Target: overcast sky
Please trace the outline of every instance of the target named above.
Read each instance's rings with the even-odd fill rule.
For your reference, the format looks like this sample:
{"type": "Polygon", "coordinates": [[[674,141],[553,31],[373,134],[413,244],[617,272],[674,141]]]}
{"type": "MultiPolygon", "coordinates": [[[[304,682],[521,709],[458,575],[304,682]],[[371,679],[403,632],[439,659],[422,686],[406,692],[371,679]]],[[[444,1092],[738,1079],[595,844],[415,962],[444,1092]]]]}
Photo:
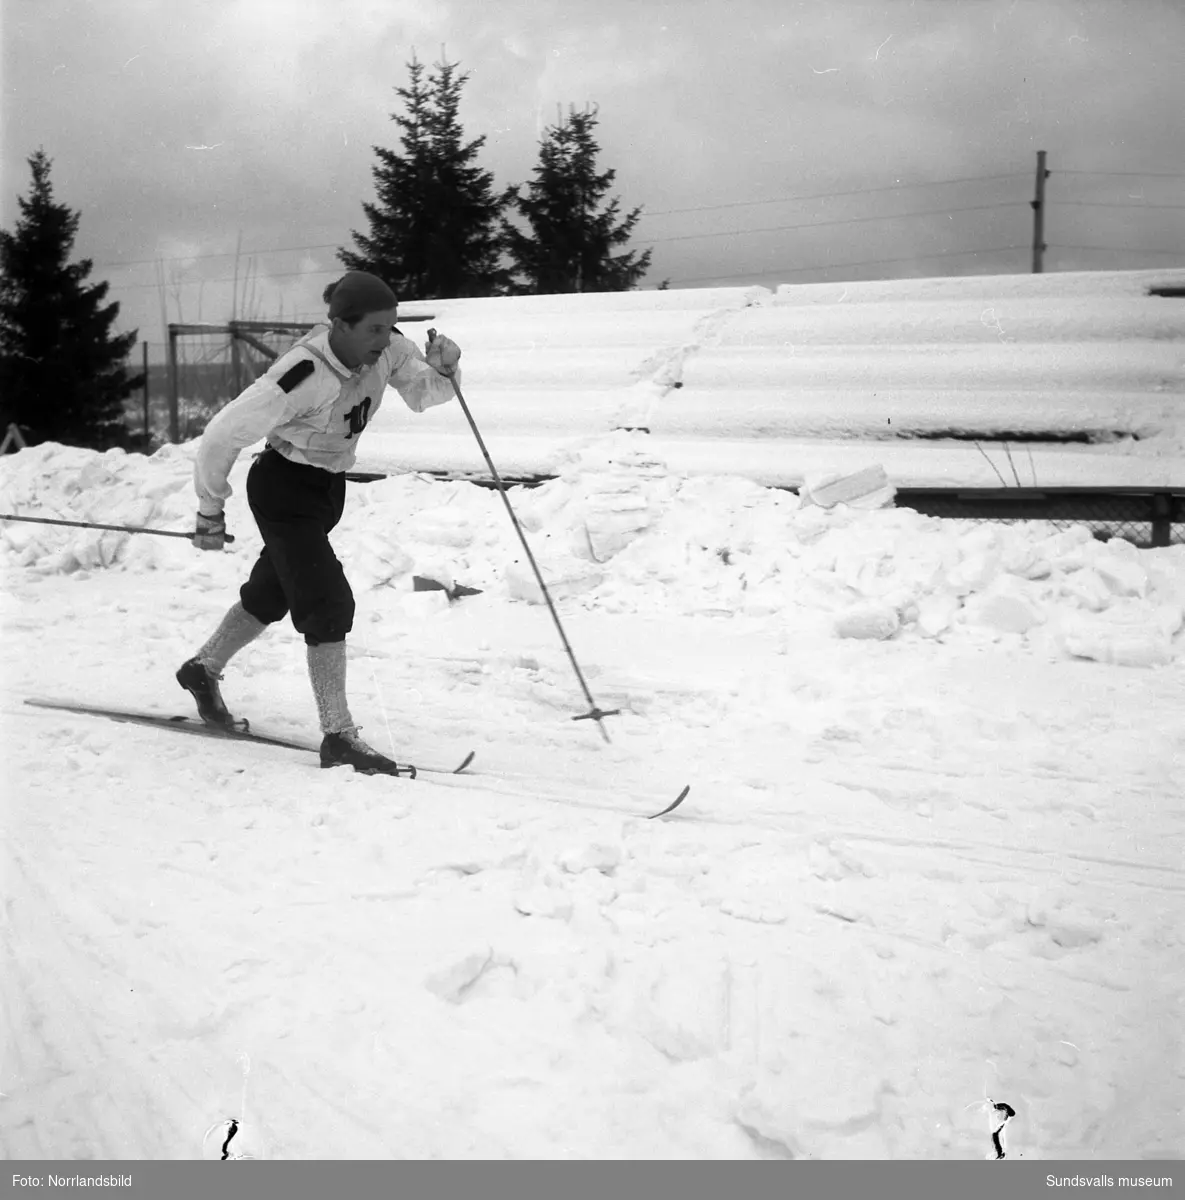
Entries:
{"type": "Polygon", "coordinates": [[[122,306],[120,328],[159,344],[166,320],[221,321],[230,318],[239,245],[240,316],[301,319],[321,316],[320,289],[341,270],[333,252],[366,224],[361,204],[373,199],[374,145],[398,149],[398,128],[389,120],[412,53],[430,64],[444,53],[471,75],[461,106],[466,135],[487,137],[480,161],[502,185],[529,179],[540,133],[563,105],[598,104],[601,165],[618,171],[613,193],[646,213],[637,230],[637,248],[654,248],[649,285],[762,284],[1029,269],[1036,151],[1048,151],[1047,270],[1185,265],[1185,0],[238,0],[3,0],[3,226],[11,230],[30,179],[26,158],[40,146],[51,156],[56,197],[82,213],[75,257],[90,257],[122,306]]]}

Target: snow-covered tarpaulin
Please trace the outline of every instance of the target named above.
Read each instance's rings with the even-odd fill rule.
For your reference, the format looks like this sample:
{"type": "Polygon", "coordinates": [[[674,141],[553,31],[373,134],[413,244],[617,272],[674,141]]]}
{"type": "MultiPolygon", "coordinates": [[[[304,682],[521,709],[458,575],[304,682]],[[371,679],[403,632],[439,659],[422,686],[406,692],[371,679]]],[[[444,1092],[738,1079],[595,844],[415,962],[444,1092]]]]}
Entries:
{"type": "MultiPolygon", "coordinates": [[[[243,498],[246,455],[232,478],[229,551],[202,554],[180,539],[11,523],[0,525],[5,748],[0,997],[0,1145],[8,1158],[192,1158],[218,1152],[234,1119],[233,1152],[277,1158],[994,1158],[995,1103],[1009,1104],[1008,1154],[1033,1158],[1179,1155],[1185,547],[1145,550],[1043,525],[971,526],[894,508],[833,504],[842,474],[821,472],[816,503],[733,474],[682,476],[644,434],[566,439],[554,481],[513,495],[598,704],[622,710],[602,743],[577,688],[496,492],[407,474],[353,487],[334,542],[359,597],[350,655],[352,705],[370,740],[396,757],[446,765],[476,749],[475,775],[399,781],[317,769],[315,757],[26,707],[31,695],[174,714],[189,707],[172,674],[220,619],[260,546],[243,498]],[[413,588],[416,574],[482,589],[464,601],[413,588]],[[646,820],[687,782],[692,794],[670,818],[646,820]]],[[[45,445],[0,460],[2,511],[183,530],[193,523],[192,444],[141,457],[45,445]]],[[[300,638],[284,623],[232,660],[222,689],[258,730],[317,739],[300,638]]]]}
{"type": "MultiPolygon", "coordinates": [[[[554,475],[571,439],[625,428],[649,430],[650,446],[675,473],[740,475],[766,485],[797,487],[812,470],[850,472],[880,462],[898,487],[1181,486],[1185,455],[1185,297],[1154,294],[1185,287],[1185,268],[1165,270],[927,279],[436,301],[403,305],[401,313],[425,316],[464,347],[465,394],[501,472],[520,477],[554,475]]],[[[358,467],[366,471],[419,470],[481,475],[487,470],[462,414],[452,405],[418,416],[389,399],[368,432],[358,467]]],[[[404,330],[419,338],[425,326],[408,323],[404,330]]]]}

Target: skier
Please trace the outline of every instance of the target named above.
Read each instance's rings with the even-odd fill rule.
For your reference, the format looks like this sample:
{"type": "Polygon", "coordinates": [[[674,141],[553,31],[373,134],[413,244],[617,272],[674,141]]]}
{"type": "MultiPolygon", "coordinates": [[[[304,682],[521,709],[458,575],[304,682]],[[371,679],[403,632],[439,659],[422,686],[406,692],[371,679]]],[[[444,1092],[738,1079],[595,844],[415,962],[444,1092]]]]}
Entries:
{"type": "Polygon", "coordinates": [[[364,773],[397,774],[406,770],[362,741],[346,698],[346,635],[351,631],[355,607],[353,594],[327,537],[343,513],[347,472],[355,462],[358,438],[379,408],[388,383],[416,413],[454,398],[455,392],[445,373],[456,373],[461,350],[448,337],[431,338],[424,354],[394,327],[398,299],[389,287],[373,274],[351,271],[324,290],[329,322],[312,330],[209,422],[199,444],[193,475],[199,506],[193,544],[201,550],[223,550],[227,533],[223,508],[232,491],[227,476],[241,451],[264,437],[268,443],[249,468],[245,495],[265,543],[239,596],[211,637],[175,674],[179,684],[193,695],[203,722],[233,728],[237,725],[220,695],[219,682],[229,659],[271,624],[289,616],[306,643],[307,664],[323,736],[319,754],[322,768],[348,765],[364,773]]]}

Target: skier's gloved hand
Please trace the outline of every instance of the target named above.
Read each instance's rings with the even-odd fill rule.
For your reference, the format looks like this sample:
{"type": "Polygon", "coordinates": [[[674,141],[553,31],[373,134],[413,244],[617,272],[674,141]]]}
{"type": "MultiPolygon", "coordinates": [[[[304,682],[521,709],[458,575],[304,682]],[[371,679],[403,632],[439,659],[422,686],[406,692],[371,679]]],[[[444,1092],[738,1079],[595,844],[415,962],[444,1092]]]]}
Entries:
{"type": "Polygon", "coordinates": [[[461,354],[460,348],[450,339],[442,335],[438,335],[435,329],[429,329],[425,352],[426,360],[441,374],[452,375],[456,370],[461,354]]]}
{"type": "Polygon", "coordinates": [[[195,532],[192,542],[195,547],[202,550],[223,550],[227,539],[225,517],[221,513],[215,516],[208,516],[198,512],[196,520],[195,532]]]}

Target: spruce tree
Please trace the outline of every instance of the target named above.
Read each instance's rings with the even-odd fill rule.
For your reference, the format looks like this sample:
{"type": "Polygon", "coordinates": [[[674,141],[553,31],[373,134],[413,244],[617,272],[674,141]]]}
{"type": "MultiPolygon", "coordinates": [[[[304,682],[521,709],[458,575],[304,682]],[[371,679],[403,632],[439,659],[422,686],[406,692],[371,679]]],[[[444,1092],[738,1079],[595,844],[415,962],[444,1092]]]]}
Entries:
{"type": "Polygon", "coordinates": [[[521,188],[509,189],[510,204],[530,227],[528,232],[504,220],[502,233],[517,277],[513,290],[522,293],[555,293],[633,290],[650,265],[651,251],[612,253],[627,242],[641,214],[640,207],[622,215],[618,198],[600,207],[617,174],[614,170],[597,171],[597,157],[601,150],[593,135],[598,122],[596,110],[580,112],[570,107],[568,115],[546,129],[540,143],[539,160],[524,194],[521,188]]]}
{"type": "Polygon", "coordinates": [[[510,279],[501,262],[499,224],[507,196],[495,190],[493,175],[475,164],[485,137],[465,142],[459,118],[460,97],[469,74],[458,74],[456,63],[438,62],[427,77],[424,66],[414,58],[409,63],[409,86],[395,89],[407,111],[390,115],[401,131],[402,153],[375,146],[378,163],[373,169],[378,202],[362,204],[370,225],[369,234],[350,231],[358,250],[340,250],[338,257],[347,269],[370,271],[385,280],[404,299],[425,299],[504,294],[510,279]]]}
{"type": "Polygon", "coordinates": [[[0,433],[16,422],[28,444],[50,441],[98,449],[129,445],[129,431],[124,420],[124,400],[143,383],[142,375],[129,375],[125,365],[138,333],[112,336],[112,327],[120,312],[118,303],[106,304],[107,283],[86,283],[93,266],[91,259],[69,262],[80,219],[79,214],[54,200],[50,178],[51,160],[40,149],[28,159],[33,181],[28,197],[18,199],[21,214],[13,232],[0,231],[0,433]]]}

